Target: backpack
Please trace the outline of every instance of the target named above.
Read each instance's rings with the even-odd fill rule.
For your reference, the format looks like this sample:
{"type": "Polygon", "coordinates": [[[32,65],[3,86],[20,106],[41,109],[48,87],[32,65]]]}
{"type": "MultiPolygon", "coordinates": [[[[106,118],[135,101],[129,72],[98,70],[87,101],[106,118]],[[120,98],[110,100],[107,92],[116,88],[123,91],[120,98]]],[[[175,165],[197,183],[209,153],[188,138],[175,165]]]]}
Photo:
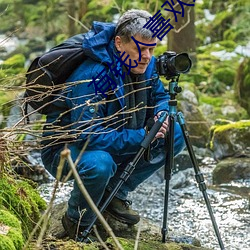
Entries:
{"type": "Polygon", "coordinates": [[[85,34],[80,34],[72,37],[65,41],[61,44],[51,49],[47,52],[41,56],[36,58],[31,64],[27,71],[26,76],[26,89],[24,94],[25,106],[25,113],[27,116],[28,105],[41,114],[48,114],[49,110],[51,111],[51,106],[55,97],[59,97],[58,93],[64,84],[66,80],[71,74],[86,58],[82,44],[85,36],[85,34]]]}

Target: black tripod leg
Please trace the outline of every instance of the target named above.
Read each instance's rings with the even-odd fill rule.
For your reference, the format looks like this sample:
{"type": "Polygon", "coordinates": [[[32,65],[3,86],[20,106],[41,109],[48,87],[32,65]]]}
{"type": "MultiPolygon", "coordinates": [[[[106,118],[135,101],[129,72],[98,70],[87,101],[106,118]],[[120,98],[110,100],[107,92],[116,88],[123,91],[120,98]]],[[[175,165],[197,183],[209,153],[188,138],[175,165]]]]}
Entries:
{"type": "Polygon", "coordinates": [[[162,234],[162,242],[165,243],[166,241],[166,237],[168,230],[167,225],[168,225],[167,221],[168,217],[168,208],[169,192],[169,188],[170,180],[172,175],[172,171],[174,163],[174,125],[175,119],[173,115],[169,115],[168,120],[169,118],[169,131],[166,140],[166,146],[167,152],[165,164],[165,188],[164,207],[163,221],[162,234]]]}
{"type": "Polygon", "coordinates": [[[199,188],[202,193],[208,210],[213,226],[215,232],[220,246],[221,250],[224,250],[225,248],[223,244],[219,230],[213,213],[212,209],[206,190],[206,184],[205,184],[203,175],[200,170],[198,164],[197,160],[194,153],[190,140],[188,131],[187,130],[183,114],[180,112],[178,112],[177,115],[178,120],[184,137],[189,155],[194,168],[196,180],[199,186],[199,188]]]}
{"type": "MultiPolygon", "coordinates": [[[[149,133],[142,142],[141,144],[141,148],[140,149],[134,158],[133,161],[128,164],[124,170],[120,177],[120,179],[116,186],[110,194],[100,209],[99,209],[101,213],[105,210],[116,194],[125,181],[127,180],[134,170],[136,165],[148,147],[155,137],[155,136],[161,127],[167,116],[167,112],[162,112],[162,113],[159,118],[155,123],[149,133]]],[[[92,229],[97,219],[97,216],[95,216],[92,221],[88,227],[82,234],[83,241],[87,238],[92,229]]]]}

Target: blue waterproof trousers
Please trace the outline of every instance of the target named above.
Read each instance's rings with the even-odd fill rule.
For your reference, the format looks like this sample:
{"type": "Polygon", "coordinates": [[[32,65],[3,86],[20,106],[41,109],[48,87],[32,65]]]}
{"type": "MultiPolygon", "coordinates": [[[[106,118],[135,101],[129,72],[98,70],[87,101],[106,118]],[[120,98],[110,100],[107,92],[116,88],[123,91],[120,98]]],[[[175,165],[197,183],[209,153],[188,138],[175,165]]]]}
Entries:
{"type": "MultiPolygon", "coordinates": [[[[92,151],[85,151],[77,165],[77,170],[86,188],[96,205],[100,203],[105,190],[112,190],[120,180],[120,176],[124,169],[130,161],[132,161],[135,155],[117,156],[112,155],[107,152],[99,150],[94,150],[92,151]]],[[[140,184],[165,164],[166,151],[164,147],[164,139],[158,139],[151,150],[151,159],[148,163],[142,156],[135,169],[127,181],[121,187],[116,196],[121,199],[125,200],[129,192],[133,191],[140,184]]],[[[74,181],[74,187],[71,193],[71,196],[68,202],[68,216],[77,222],[80,217],[80,212],[86,209],[84,215],[81,220],[81,226],[87,226],[93,221],[94,214],[87,203],[78,187],[77,183],[74,181]]],[[[53,146],[42,151],[42,159],[46,169],[55,177],[60,158],[60,153],[62,149],[53,150],[53,146]]],[[[184,139],[179,124],[175,122],[174,154],[176,155],[184,149],[185,145],[184,139]]],[[[71,156],[74,162],[76,160],[81,150],[74,143],[67,145],[71,152],[71,156]]],[[[63,170],[63,175],[66,175],[70,169],[69,165],[66,163],[63,170]]]]}

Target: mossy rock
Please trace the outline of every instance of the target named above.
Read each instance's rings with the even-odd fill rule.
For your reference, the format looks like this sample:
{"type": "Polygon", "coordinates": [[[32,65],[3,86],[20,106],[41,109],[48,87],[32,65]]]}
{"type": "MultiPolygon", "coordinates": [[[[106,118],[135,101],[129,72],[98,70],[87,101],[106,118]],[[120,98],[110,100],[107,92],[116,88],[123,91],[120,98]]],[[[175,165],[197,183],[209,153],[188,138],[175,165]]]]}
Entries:
{"type": "Polygon", "coordinates": [[[224,125],[216,125],[211,127],[210,134],[211,137],[209,147],[214,153],[214,157],[217,159],[221,159],[232,156],[244,155],[245,156],[250,156],[248,151],[250,146],[250,120],[241,120],[243,121],[234,122],[224,125]]]}
{"type": "Polygon", "coordinates": [[[241,158],[233,158],[229,157],[219,162],[216,166],[213,172],[213,183],[216,184],[227,183],[233,180],[245,179],[249,179],[250,177],[250,158],[243,157],[241,158]]]}
{"type": "Polygon", "coordinates": [[[39,219],[41,215],[41,211],[46,209],[46,204],[44,200],[40,196],[36,190],[25,180],[18,180],[14,179],[9,176],[2,174],[0,180],[0,206],[4,207],[17,217],[21,222],[22,229],[24,238],[27,238],[29,234],[33,229],[36,223],[39,219]]]}
{"type": "Polygon", "coordinates": [[[9,250],[17,250],[21,249],[24,243],[24,240],[22,234],[21,224],[17,217],[12,214],[8,211],[3,209],[0,209],[0,249],[9,250]]]}
{"type": "MultiPolygon", "coordinates": [[[[208,250],[208,248],[194,246],[188,244],[171,242],[163,243],[159,240],[159,241],[148,239],[142,239],[144,240],[139,240],[138,246],[138,250],[153,250],[151,249],[158,250],[205,250],[207,249],[208,250]]],[[[118,238],[120,243],[124,249],[125,250],[132,250],[134,249],[135,241],[136,240],[130,239],[118,238]]],[[[107,241],[107,242],[112,244],[114,246],[113,239],[109,238],[107,241]]]]}

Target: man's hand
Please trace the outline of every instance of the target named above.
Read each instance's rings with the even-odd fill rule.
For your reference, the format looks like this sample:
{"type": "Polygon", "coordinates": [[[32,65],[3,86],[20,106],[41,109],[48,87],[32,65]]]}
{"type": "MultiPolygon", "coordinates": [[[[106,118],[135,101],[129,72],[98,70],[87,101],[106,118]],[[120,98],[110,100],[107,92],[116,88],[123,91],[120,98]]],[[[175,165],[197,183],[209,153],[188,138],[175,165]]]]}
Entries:
{"type": "MultiPolygon", "coordinates": [[[[161,127],[157,133],[155,137],[156,138],[154,139],[165,138],[166,133],[168,132],[169,128],[168,115],[167,117],[163,123],[161,127]]],[[[154,118],[155,122],[157,121],[160,116],[162,112],[163,112],[165,111],[160,111],[154,118]]]]}

